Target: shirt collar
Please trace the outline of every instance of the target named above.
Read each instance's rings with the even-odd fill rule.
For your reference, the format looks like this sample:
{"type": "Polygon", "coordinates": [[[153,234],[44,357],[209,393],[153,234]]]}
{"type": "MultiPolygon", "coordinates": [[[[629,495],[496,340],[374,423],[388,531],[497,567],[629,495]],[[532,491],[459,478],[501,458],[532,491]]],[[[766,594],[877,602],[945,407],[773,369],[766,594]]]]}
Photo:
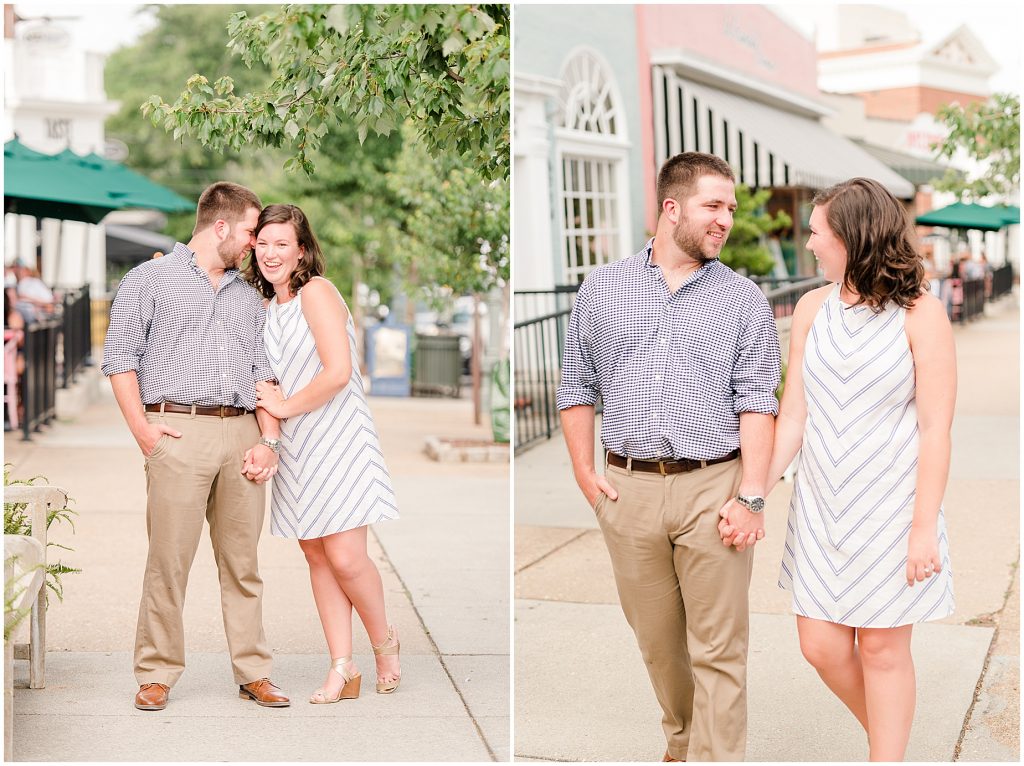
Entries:
{"type": "MultiPolygon", "coordinates": [[[[643,256],[642,263],[648,269],[647,273],[656,278],[660,276],[660,270],[658,266],[652,262],[654,237],[651,237],[640,252],[643,256]]],[[[687,278],[680,287],[687,286],[711,271],[720,261],[719,257],[707,261],[687,278]]]]}
{"type": "MultiPolygon", "coordinates": [[[[198,265],[196,258],[196,253],[183,243],[176,242],[171,254],[175,257],[183,264],[189,264],[195,271],[206,274],[198,265]]],[[[240,273],[239,269],[236,267],[225,270],[224,276],[233,278],[240,273]]]]}

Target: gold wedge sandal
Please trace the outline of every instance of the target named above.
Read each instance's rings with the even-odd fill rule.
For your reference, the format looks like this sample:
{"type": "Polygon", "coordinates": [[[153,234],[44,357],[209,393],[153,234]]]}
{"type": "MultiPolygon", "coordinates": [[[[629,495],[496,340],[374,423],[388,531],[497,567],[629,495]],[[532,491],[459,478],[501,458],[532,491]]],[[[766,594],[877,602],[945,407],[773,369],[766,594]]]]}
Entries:
{"type": "MultiPolygon", "coordinates": [[[[399,655],[400,651],[400,642],[395,636],[394,626],[389,625],[388,632],[385,639],[380,645],[376,646],[371,645],[374,655],[399,655]],[[389,645],[392,640],[394,640],[393,644],[389,645]]],[[[392,681],[384,683],[377,682],[376,687],[377,694],[389,694],[393,692],[398,688],[400,681],[400,671],[399,677],[392,681]]]]}
{"type": "Polygon", "coordinates": [[[357,670],[354,675],[349,675],[345,669],[345,665],[351,661],[351,657],[332,659],[331,668],[343,678],[344,683],[335,697],[327,697],[324,688],[317,689],[309,699],[310,704],[326,704],[335,703],[345,699],[357,699],[360,693],[361,675],[357,670]]]}

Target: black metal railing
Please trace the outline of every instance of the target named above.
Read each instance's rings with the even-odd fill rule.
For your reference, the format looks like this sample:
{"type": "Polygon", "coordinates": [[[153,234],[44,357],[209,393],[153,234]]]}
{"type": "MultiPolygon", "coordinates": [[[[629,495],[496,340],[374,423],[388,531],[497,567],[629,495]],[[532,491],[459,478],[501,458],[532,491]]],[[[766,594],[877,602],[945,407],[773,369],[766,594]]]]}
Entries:
{"type": "Polygon", "coordinates": [[[950,278],[942,281],[941,291],[946,304],[948,314],[950,321],[963,323],[983,315],[985,299],[985,286],[986,280],[982,278],[970,279],[950,278]]]}
{"type": "Polygon", "coordinates": [[[91,305],[89,285],[66,291],[63,298],[60,337],[61,352],[58,369],[60,388],[66,388],[74,382],[76,374],[84,368],[91,354],[91,305]]]}
{"type": "Polygon", "coordinates": [[[1014,275],[1012,265],[1008,263],[1003,266],[994,269],[991,274],[991,284],[990,299],[994,300],[1012,291],[1014,275]]]}
{"type": "Polygon", "coordinates": [[[32,432],[49,423],[55,417],[57,380],[57,351],[61,322],[55,318],[33,323],[25,328],[25,341],[23,349],[25,368],[20,380],[20,394],[23,407],[22,428],[24,440],[30,440],[32,432]]]}
{"type": "Polygon", "coordinates": [[[516,290],[513,295],[515,320],[522,322],[540,317],[571,309],[574,303],[579,284],[574,285],[561,285],[549,290],[516,290]]]}
{"type": "Polygon", "coordinates": [[[797,281],[789,280],[771,280],[771,282],[790,282],[765,290],[769,282],[762,283],[762,288],[771,307],[776,320],[792,316],[796,304],[802,296],[811,290],[827,284],[827,280],[822,277],[813,277],[809,278],[803,278],[797,281]]]}
{"type": "Polygon", "coordinates": [[[555,401],[555,395],[560,376],[560,364],[570,309],[565,309],[517,323],[514,327],[515,372],[514,377],[515,449],[516,453],[543,439],[549,439],[559,429],[559,417],[555,401]]]}

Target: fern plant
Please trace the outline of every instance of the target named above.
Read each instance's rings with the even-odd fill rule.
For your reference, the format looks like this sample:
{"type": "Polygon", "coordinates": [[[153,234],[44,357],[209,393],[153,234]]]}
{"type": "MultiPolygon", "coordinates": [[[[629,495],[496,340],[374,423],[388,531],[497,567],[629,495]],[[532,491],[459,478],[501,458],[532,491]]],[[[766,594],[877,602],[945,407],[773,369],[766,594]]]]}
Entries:
{"type": "MultiPolygon", "coordinates": [[[[4,534],[31,535],[31,520],[26,512],[27,503],[4,503],[4,534]]],[[[45,586],[56,595],[59,600],[63,601],[63,590],[62,575],[80,573],[81,569],[70,567],[59,560],[45,564],[45,586]]],[[[67,523],[74,532],[73,516],[78,514],[69,507],[48,509],[46,524],[48,530],[54,522],[59,524],[67,523]]],[[[4,486],[13,485],[35,485],[39,483],[49,483],[45,477],[37,476],[27,479],[11,479],[10,472],[12,465],[8,463],[4,467],[4,486]]],[[[49,540],[46,546],[68,551],[74,551],[69,547],[49,540]]]]}

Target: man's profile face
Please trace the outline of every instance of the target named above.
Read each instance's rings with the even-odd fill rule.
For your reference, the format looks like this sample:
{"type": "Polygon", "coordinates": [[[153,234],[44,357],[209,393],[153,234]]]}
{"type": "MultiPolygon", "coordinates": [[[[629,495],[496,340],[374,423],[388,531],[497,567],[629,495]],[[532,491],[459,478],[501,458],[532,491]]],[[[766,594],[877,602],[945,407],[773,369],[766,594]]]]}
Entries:
{"type": "Polygon", "coordinates": [[[250,208],[243,218],[230,227],[226,238],[218,245],[217,252],[226,268],[237,268],[248,255],[254,245],[254,233],[259,217],[259,211],[255,208],[250,208]]]}
{"type": "Polygon", "coordinates": [[[733,218],[737,205],[734,183],[730,179],[716,175],[704,175],[697,180],[693,193],[680,203],[681,214],[673,230],[673,240],[680,249],[690,257],[700,261],[706,261],[719,257],[733,225],[733,218]]]}

